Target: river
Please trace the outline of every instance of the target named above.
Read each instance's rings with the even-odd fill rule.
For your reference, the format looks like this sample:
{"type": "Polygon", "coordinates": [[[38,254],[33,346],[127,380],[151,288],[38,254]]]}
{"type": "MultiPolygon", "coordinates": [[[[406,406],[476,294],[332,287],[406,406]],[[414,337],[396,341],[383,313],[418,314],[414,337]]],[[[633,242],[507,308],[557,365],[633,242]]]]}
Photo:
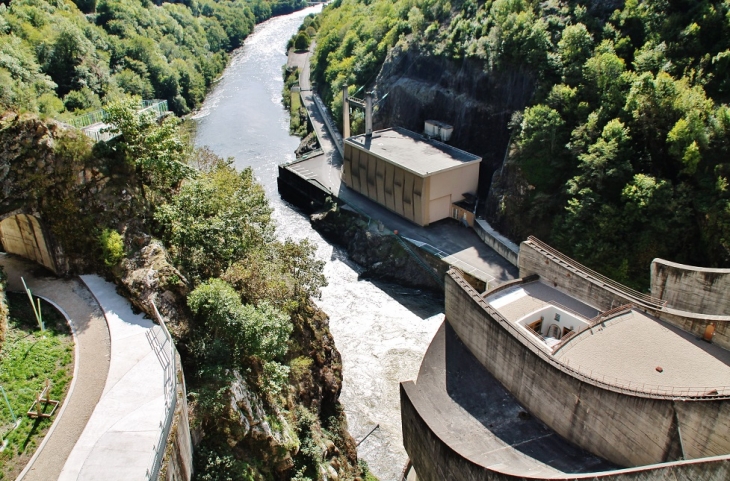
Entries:
{"type": "Polygon", "coordinates": [[[372,471],[382,481],[397,480],[407,459],[402,443],[399,400],[399,381],[415,379],[424,352],[444,318],[442,302],[417,290],[359,280],[359,267],[347,259],[343,251],[328,244],[311,228],[307,218],[279,197],[276,185],[277,165],[293,159],[299,139],[288,134],[288,114],[281,104],[282,66],[286,61],[285,46],[307,14],[319,11],[320,7],[312,7],[302,11],[272,19],[259,25],[245,43],[233,56],[221,79],[196,115],[197,122],[196,145],[209,147],[220,156],[234,158],[237,168],[252,167],[259,181],[263,184],[272,205],[280,238],[309,239],[317,246],[317,255],[326,261],[325,274],[329,282],[317,304],[330,316],[330,327],[342,357],[344,378],[341,399],[348,419],[350,433],[358,442],[375,427],[380,425],[358,448],[359,457],[366,460],[372,471]]]}

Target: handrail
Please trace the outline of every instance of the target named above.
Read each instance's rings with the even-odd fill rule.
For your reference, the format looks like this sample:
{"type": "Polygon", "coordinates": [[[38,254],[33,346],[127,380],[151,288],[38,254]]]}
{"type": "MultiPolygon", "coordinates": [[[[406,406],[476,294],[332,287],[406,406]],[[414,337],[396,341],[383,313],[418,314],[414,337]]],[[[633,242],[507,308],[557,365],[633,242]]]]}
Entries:
{"type": "Polygon", "coordinates": [[[583,274],[588,278],[594,278],[594,280],[612,288],[623,294],[633,298],[656,309],[662,309],[667,302],[647,294],[642,293],[615,281],[581,264],[533,236],[529,236],[526,243],[530,244],[537,249],[566,263],[576,271],[583,274]]]}
{"type": "Polygon", "coordinates": [[[168,437],[170,432],[177,403],[177,377],[176,352],[172,337],[169,332],[164,321],[153,300],[150,303],[161,328],[160,330],[164,338],[161,343],[157,334],[150,335],[150,340],[161,363],[165,372],[165,417],[160,436],[157,443],[153,448],[153,459],[151,468],[147,470],[147,478],[154,481],[158,478],[164,455],[168,437]],[[165,352],[164,344],[166,343],[170,352],[165,352]]]}
{"type": "Polygon", "coordinates": [[[635,304],[629,303],[608,310],[600,313],[589,321],[590,328],[599,323],[614,317],[618,315],[636,308],[635,304]]]}
{"type": "Polygon", "coordinates": [[[579,380],[607,390],[631,395],[664,399],[683,399],[687,400],[720,399],[730,399],[730,386],[692,387],[664,386],[633,382],[603,375],[599,379],[598,374],[594,377],[593,371],[587,369],[581,370],[581,366],[569,365],[554,358],[546,346],[539,345],[537,340],[531,339],[527,336],[526,330],[518,329],[515,324],[509,321],[495,309],[454,269],[450,269],[449,274],[454,281],[493,319],[503,327],[522,339],[522,344],[544,361],[565,373],[579,380]]]}
{"type": "MultiPolygon", "coordinates": [[[[104,140],[108,140],[114,136],[107,138],[108,133],[102,133],[98,131],[88,131],[84,129],[95,124],[103,123],[108,119],[108,115],[105,109],[100,109],[76,117],[64,123],[73,127],[83,130],[85,134],[96,141],[104,140]]],[[[163,115],[168,109],[168,105],[167,100],[155,99],[150,100],[142,100],[138,114],[144,114],[150,112],[156,112],[158,117],[163,115]]]]}

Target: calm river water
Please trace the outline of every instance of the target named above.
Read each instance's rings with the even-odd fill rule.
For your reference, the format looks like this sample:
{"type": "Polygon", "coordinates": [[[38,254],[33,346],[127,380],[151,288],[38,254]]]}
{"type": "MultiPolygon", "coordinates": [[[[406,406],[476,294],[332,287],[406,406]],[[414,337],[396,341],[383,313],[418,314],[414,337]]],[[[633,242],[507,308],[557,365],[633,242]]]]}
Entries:
{"type": "Polygon", "coordinates": [[[399,381],[415,378],[424,352],[444,317],[441,302],[416,290],[358,280],[358,267],[347,259],[345,253],[323,240],[311,227],[307,218],[279,197],[276,186],[277,164],[292,160],[299,141],[288,134],[288,115],[281,104],[282,66],[286,61],[285,45],[307,14],[318,11],[320,7],[313,7],[290,15],[272,19],[260,25],[233,57],[220,82],[208,97],[196,118],[198,123],[196,144],[209,146],[219,156],[234,157],[237,168],[252,167],[258,179],[264,186],[273,207],[280,238],[309,239],[318,247],[317,255],[327,261],[325,271],[329,284],[323,291],[319,306],[330,316],[330,326],[343,361],[344,380],[341,400],[347,415],[351,434],[358,442],[377,425],[381,426],[359,446],[358,451],[381,481],[397,480],[407,458],[402,442],[399,405],[399,381]]]}

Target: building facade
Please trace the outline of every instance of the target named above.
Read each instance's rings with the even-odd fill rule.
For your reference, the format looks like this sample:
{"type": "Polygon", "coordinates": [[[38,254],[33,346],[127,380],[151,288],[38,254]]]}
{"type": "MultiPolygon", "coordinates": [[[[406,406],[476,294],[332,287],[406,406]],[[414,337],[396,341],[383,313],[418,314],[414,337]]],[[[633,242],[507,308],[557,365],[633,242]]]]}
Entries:
{"type": "Polygon", "coordinates": [[[349,187],[392,211],[421,226],[452,216],[453,204],[465,200],[465,194],[476,194],[481,158],[440,142],[426,138],[402,128],[391,128],[364,135],[350,137],[344,141],[343,181],[349,187]]]}

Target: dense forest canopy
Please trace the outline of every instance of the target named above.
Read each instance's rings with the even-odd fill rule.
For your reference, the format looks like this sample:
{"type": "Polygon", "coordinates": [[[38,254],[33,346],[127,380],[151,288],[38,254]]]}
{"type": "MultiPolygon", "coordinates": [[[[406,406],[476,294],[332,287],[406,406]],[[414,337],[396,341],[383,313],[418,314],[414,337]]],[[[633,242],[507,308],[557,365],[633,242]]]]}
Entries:
{"type": "Polygon", "coordinates": [[[534,233],[595,269],[633,286],[646,287],[649,263],[655,256],[703,266],[730,266],[730,161],[730,108],[730,1],[667,0],[611,2],[588,1],[470,0],[338,0],[323,12],[316,44],[314,77],[336,113],[340,106],[334,94],[346,83],[354,91],[366,85],[370,89],[388,52],[397,43],[457,62],[481,61],[485,71],[527,70],[537,81],[531,104],[511,118],[513,139],[505,169],[515,171],[505,189],[514,191],[497,199],[493,219],[516,241],[534,233]]]}
{"type": "Polygon", "coordinates": [[[0,4],[0,109],[26,110],[52,116],[66,116],[100,108],[105,103],[124,94],[168,100],[169,107],[178,114],[184,114],[200,105],[207,90],[226,65],[229,52],[241,45],[256,23],[275,15],[289,12],[306,5],[305,0],[188,0],[178,3],[155,3],[145,0],[41,0],[14,0],[8,4],[0,4]]]}

